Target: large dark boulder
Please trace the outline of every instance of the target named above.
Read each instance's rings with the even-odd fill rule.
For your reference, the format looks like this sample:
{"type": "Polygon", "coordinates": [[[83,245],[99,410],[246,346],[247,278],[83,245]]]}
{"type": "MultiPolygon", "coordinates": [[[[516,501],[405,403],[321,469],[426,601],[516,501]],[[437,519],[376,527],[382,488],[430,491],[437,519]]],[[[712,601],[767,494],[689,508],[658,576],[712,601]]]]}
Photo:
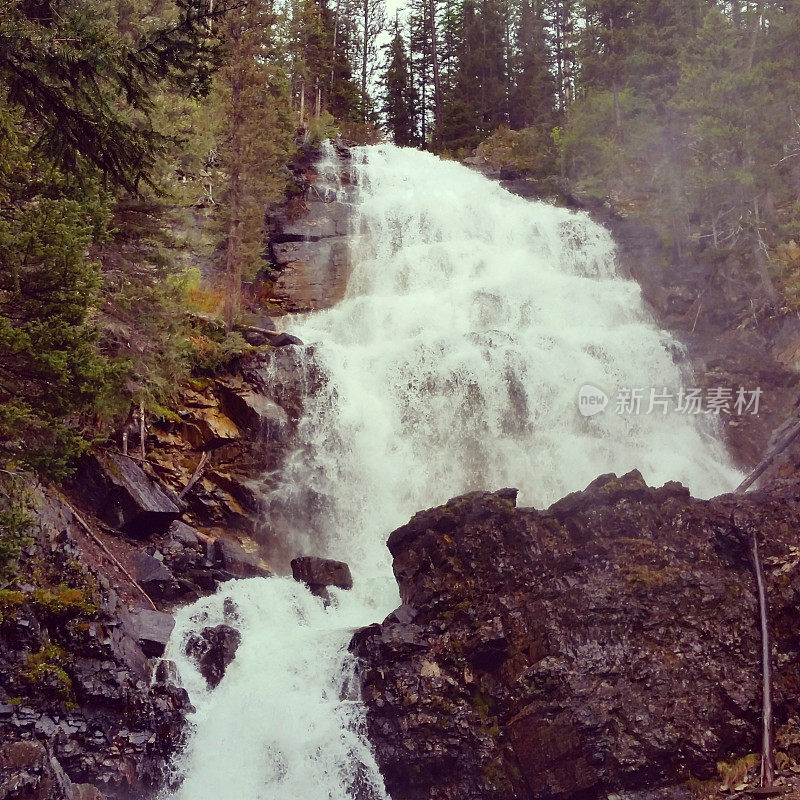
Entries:
{"type": "Polygon", "coordinates": [[[303,556],[291,560],[291,566],[294,579],[307,585],[313,593],[325,596],[326,587],[332,586],[347,590],[352,589],[353,581],[349,567],[345,562],[309,556],[303,556]]]}
{"type": "Polygon", "coordinates": [[[745,545],[751,527],[758,529],[765,559],[775,648],[775,702],[778,726],[800,711],[797,683],[800,649],[797,636],[800,595],[800,488],[792,484],[745,496],[726,495],[711,501],[694,500],[679,483],[651,489],[636,471],[621,478],[608,474],[543,511],[515,507],[514,492],[473,493],[418,515],[388,538],[403,605],[385,621],[356,633],[351,648],[360,656],[370,738],[393,800],[491,800],[495,798],[589,798],[611,792],[640,791],[712,778],[717,764],[759,749],[760,645],[755,584],[745,545]]]}
{"type": "Polygon", "coordinates": [[[199,635],[193,635],[187,642],[185,650],[187,655],[191,656],[197,663],[199,671],[206,681],[210,688],[216,688],[224,675],[227,668],[233,660],[241,640],[241,635],[238,630],[226,624],[221,624],[217,626],[204,628],[199,635]]]}
{"type": "Polygon", "coordinates": [[[170,492],[149,478],[133,459],[113,452],[91,457],[84,466],[76,483],[79,490],[93,510],[110,525],[126,533],[137,536],[145,537],[151,534],[164,532],[181,513],[178,499],[170,492]]]}

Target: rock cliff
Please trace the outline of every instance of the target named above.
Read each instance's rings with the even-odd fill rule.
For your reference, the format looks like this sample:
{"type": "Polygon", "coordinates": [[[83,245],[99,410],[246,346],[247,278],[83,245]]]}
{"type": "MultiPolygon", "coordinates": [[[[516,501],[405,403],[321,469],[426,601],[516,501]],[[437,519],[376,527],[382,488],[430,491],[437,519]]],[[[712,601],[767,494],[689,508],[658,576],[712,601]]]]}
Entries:
{"type": "Polygon", "coordinates": [[[796,679],[800,665],[796,610],[800,599],[800,486],[792,484],[749,495],[695,501],[679,483],[651,489],[636,471],[620,478],[608,474],[543,511],[515,507],[515,490],[469,494],[417,515],[388,540],[403,603],[384,623],[358,631],[351,647],[361,660],[370,736],[393,800],[487,800],[491,798],[581,798],[670,787],[669,796],[686,796],[688,783],[713,779],[718,762],[735,759],[759,748],[760,664],[755,586],[744,543],[751,526],[758,528],[766,562],[774,641],[776,708],[781,725],[800,713],[796,679]]]}
{"type": "Polygon", "coordinates": [[[344,142],[338,140],[324,151],[313,151],[296,165],[295,170],[299,192],[270,217],[270,256],[275,267],[271,298],[285,312],[302,312],[333,306],[344,294],[350,271],[350,225],[354,188],[350,184],[350,149],[344,142]]]}
{"type": "Polygon", "coordinates": [[[168,668],[156,670],[143,650],[137,621],[101,569],[91,566],[100,556],[70,509],[40,487],[37,492],[38,515],[23,573],[13,589],[0,590],[0,797],[9,800],[98,800],[105,797],[143,798],[164,782],[167,759],[182,742],[189,703],[185,690],[173,684],[168,668]]]}

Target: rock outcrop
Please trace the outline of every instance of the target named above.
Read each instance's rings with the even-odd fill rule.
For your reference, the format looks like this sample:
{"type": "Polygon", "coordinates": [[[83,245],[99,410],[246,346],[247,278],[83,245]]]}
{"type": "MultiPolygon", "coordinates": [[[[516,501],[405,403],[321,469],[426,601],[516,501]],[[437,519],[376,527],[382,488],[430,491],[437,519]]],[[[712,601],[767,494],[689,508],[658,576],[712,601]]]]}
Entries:
{"type": "Polygon", "coordinates": [[[350,152],[342,143],[337,143],[331,156],[323,159],[320,152],[307,153],[307,161],[299,163],[297,179],[302,190],[271,218],[270,253],[275,269],[271,298],[287,313],[331,307],[343,296],[350,273],[350,221],[352,206],[349,172],[350,152]]]}
{"type": "Polygon", "coordinates": [[[155,681],[151,680],[153,664],[140,644],[145,636],[162,639],[171,631],[172,617],[156,612],[162,631],[151,637],[130,612],[104,575],[89,565],[98,555],[89,551],[82,529],[70,509],[41,491],[34,545],[29,546],[25,569],[14,589],[0,589],[0,797],[18,800],[95,800],[151,796],[164,781],[166,762],[183,741],[186,714],[190,708],[187,693],[172,681],[169,671],[161,670],[155,681]]]}
{"type": "Polygon", "coordinates": [[[200,673],[205,679],[210,688],[216,688],[222,679],[228,667],[233,660],[241,640],[241,635],[238,630],[226,624],[221,624],[214,627],[204,628],[199,635],[192,636],[188,641],[185,648],[188,655],[195,659],[200,673]]]}
{"type": "Polygon", "coordinates": [[[309,556],[301,556],[290,561],[294,579],[307,585],[312,593],[327,596],[327,587],[332,586],[347,590],[351,589],[353,585],[352,575],[349,566],[344,562],[335,560],[309,556]]]}
{"type": "Polygon", "coordinates": [[[131,535],[145,537],[153,533],[164,532],[181,512],[178,498],[150,479],[133,459],[116,453],[106,453],[88,458],[80,477],[84,497],[97,514],[111,526],[131,535]]]}
{"type": "Polygon", "coordinates": [[[393,800],[490,800],[494,798],[582,798],[670,787],[668,797],[685,796],[685,782],[713,778],[717,764],[759,749],[760,645],[754,580],[744,543],[753,525],[759,532],[766,567],[774,644],[776,711],[779,725],[800,712],[797,682],[800,652],[797,635],[797,610],[800,597],[800,488],[796,483],[744,496],[726,495],[710,501],[694,500],[679,483],[651,489],[636,472],[620,478],[608,474],[543,511],[515,507],[515,490],[465,495],[414,517],[388,539],[403,605],[382,624],[358,631],[351,647],[362,660],[363,697],[368,705],[368,731],[393,800]]]}

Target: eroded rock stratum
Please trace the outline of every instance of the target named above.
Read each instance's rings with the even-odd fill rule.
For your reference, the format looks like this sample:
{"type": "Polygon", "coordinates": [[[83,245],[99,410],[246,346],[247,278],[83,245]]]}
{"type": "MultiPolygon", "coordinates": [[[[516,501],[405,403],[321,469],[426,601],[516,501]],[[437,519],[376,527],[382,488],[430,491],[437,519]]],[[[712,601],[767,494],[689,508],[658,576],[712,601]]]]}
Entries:
{"type": "Polygon", "coordinates": [[[351,648],[361,657],[369,733],[393,800],[519,798],[576,798],[670,786],[670,796],[688,795],[687,781],[713,777],[717,762],[758,750],[760,702],[759,634],[754,580],[744,544],[751,525],[757,526],[765,557],[774,641],[776,709],[779,727],[798,711],[798,666],[797,609],[800,598],[800,486],[787,484],[745,496],[726,495],[710,501],[694,500],[680,483],[651,489],[636,471],[623,477],[601,476],[584,491],[567,496],[545,511],[515,507],[515,490],[466,495],[419,514],[388,538],[403,604],[385,622],[357,632],[351,648]]]}

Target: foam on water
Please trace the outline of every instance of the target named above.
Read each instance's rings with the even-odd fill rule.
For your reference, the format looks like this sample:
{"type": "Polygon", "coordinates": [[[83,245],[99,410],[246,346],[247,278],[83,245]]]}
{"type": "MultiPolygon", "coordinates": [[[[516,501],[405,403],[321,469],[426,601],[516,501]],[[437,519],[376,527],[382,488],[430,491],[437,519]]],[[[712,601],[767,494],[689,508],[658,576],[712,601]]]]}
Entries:
{"type": "MultiPolygon", "coordinates": [[[[174,800],[340,800],[353,796],[385,798],[382,782],[363,733],[364,722],[346,649],[353,628],[382,619],[398,600],[385,541],[389,532],[420,510],[468,490],[518,486],[520,504],[542,507],[604,473],[639,469],[650,484],[679,479],[701,497],[732,489],[738,479],[708,419],[671,413],[615,414],[613,399],[620,388],[675,389],[691,381],[681,364],[682,347],[655,325],[642,304],[638,285],[616,274],[614,245],[608,233],[585,215],[517,198],[468,168],[418,151],[383,145],[355,150],[351,176],[357,186],[352,235],[354,269],[345,299],[332,309],[290,319],[285,327],[311,346],[302,357],[321,376],[298,429],[298,447],[285,466],[281,485],[266,502],[298,550],[348,560],[356,582],[352,592],[338,592],[330,608],[288,579],[253,579],[223,586],[217,594],[180,611],[169,651],[196,707],[193,734],[175,769],[185,778],[174,800]],[[243,643],[219,688],[209,692],[182,648],[191,631],[223,621],[226,596],[235,602],[243,643]],[[584,383],[597,386],[613,398],[606,412],[587,418],[577,413],[577,392],[584,383]]],[[[329,147],[323,173],[342,169],[329,147]]]]}

